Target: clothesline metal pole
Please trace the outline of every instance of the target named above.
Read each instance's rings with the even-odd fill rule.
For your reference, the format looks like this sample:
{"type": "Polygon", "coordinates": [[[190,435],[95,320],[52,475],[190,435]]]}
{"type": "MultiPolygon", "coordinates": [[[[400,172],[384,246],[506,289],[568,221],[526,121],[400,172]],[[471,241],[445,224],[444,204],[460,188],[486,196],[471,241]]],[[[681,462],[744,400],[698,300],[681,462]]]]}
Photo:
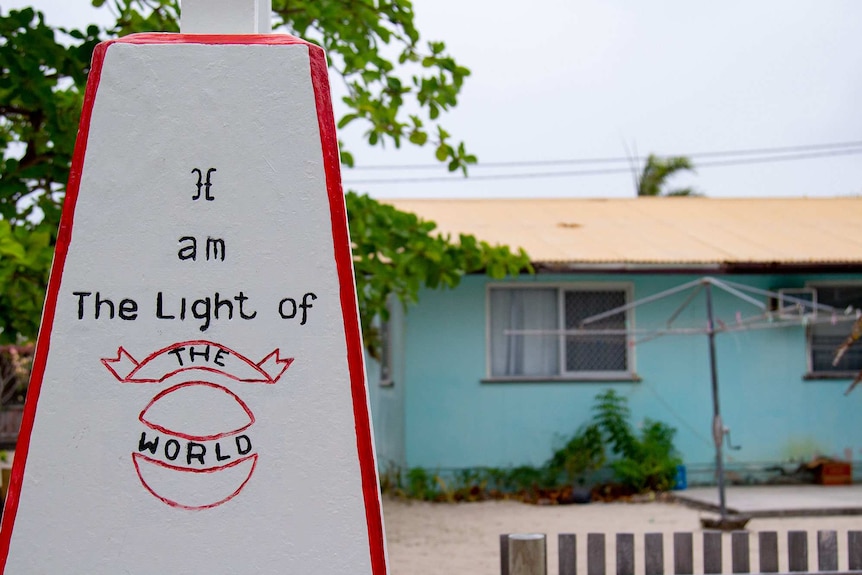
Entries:
{"type": "Polygon", "coordinates": [[[715,341],[715,328],[711,284],[706,280],[705,285],[705,292],[707,312],[707,330],[709,346],[709,358],[713,407],[713,436],[716,452],[716,466],[719,495],[720,516],[722,521],[727,517],[723,454],[724,427],[721,417],[720,408],[715,341]]]}

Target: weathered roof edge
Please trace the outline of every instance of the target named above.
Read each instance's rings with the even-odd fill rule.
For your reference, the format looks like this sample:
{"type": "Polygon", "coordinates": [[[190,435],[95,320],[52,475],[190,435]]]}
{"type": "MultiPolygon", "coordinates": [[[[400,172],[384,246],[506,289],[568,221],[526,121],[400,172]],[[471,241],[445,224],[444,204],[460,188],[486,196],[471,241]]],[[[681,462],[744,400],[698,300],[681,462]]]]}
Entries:
{"type": "Polygon", "coordinates": [[[622,198],[600,199],[563,198],[382,200],[437,223],[440,233],[455,236],[460,233],[471,234],[489,243],[523,248],[540,269],[567,271],[663,271],[691,270],[730,273],[761,273],[793,270],[862,272],[862,197],[810,198],[699,198],[622,198]]]}

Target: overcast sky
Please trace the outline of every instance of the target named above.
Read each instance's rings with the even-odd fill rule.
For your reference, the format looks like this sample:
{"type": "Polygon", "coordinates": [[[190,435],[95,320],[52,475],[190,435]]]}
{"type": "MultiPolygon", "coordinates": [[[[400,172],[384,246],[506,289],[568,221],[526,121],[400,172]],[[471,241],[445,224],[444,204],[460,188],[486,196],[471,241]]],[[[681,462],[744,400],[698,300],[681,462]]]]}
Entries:
{"type": "MultiPolygon", "coordinates": [[[[691,185],[711,197],[778,196],[841,196],[862,194],[862,0],[780,0],[701,2],[686,0],[534,0],[530,2],[443,0],[414,0],[417,22],[424,39],[445,41],[459,62],[472,70],[458,108],[444,118],[445,127],[484,163],[538,162],[626,157],[628,153],[687,154],[700,166],[695,175],[675,178],[673,185],[691,185]],[[799,147],[794,156],[822,155],[778,162],[709,166],[713,162],[751,161],[759,156],[699,156],[703,153],[781,148],[799,147]],[[813,148],[850,141],[854,146],[813,148]]],[[[472,168],[469,180],[361,184],[352,182],[385,179],[428,179],[447,175],[445,170],[354,170],[344,172],[345,185],[378,197],[626,197],[634,194],[631,174],[624,162],[472,168]],[[623,170],[612,174],[531,177],[538,172],[578,172],[623,170]]],[[[361,166],[433,164],[432,150],[373,151],[363,146],[360,132],[348,130],[342,135],[361,166]]],[[[81,25],[94,19],[89,0],[43,0],[32,2],[0,0],[3,9],[34,3],[52,24],[81,25]]]]}

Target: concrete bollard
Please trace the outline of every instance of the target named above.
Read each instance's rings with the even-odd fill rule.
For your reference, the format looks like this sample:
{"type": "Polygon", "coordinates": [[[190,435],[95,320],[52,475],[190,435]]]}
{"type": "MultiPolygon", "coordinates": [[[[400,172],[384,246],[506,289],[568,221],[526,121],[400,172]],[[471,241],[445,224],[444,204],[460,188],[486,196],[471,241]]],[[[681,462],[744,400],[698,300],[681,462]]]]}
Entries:
{"type": "Polygon", "coordinates": [[[546,538],[545,534],[532,533],[528,534],[509,534],[508,539],[508,575],[547,575],[547,565],[546,538]]]}

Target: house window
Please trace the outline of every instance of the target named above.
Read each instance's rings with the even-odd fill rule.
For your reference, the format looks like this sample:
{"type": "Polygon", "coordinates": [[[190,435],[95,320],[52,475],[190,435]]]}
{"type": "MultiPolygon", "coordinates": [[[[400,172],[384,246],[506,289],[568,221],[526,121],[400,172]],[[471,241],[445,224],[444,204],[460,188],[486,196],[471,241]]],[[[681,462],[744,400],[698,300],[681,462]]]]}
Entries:
{"type": "MultiPolygon", "coordinates": [[[[809,327],[809,354],[810,368],[813,373],[828,374],[840,374],[855,373],[862,370],[862,346],[856,345],[851,347],[844,355],[838,364],[833,367],[832,363],[836,350],[849,335],[853,324],[848,321],[840,321],[835,323],[819,322],[809,327]]],[[[856,309],[862,309],[862,284],[838,284],[836,285],[815,285],[817,292],[817,303],[833,307],[839,310],[844,310],[851,306],[856,309]]]]}
{"type": "Polygon", "coordinates": [[[583,327],[601,332],[594,334],[567,334],[566,330],[580,329],[582,320],[624,305],[629,301],[629,288],[621,286],[579,287],[551,286],[547,287],[494,287],[489,290],[489,374],[491,378],[551,378],[604,379],[631,376],[631,356],[625,331],[629,318],[625,311],[583,327]]]}

